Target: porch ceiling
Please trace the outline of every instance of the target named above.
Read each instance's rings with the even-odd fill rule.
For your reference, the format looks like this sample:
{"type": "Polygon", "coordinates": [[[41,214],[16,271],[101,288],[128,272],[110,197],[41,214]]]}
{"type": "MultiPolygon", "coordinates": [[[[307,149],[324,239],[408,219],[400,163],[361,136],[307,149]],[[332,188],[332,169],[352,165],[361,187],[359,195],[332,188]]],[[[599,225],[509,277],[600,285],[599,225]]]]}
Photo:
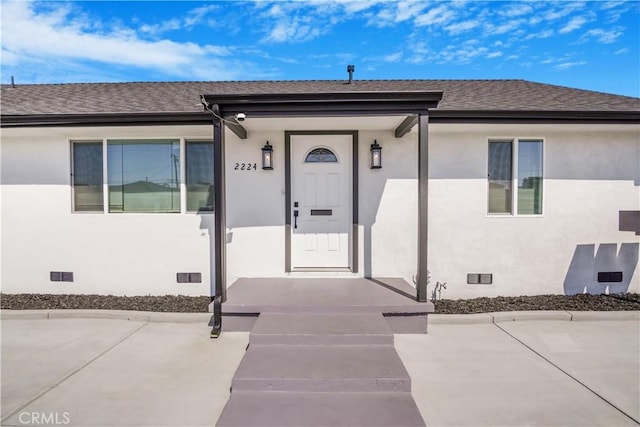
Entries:
{"type": "MultiPolygon", "coordinates": [[[[408,116],[425,114],[429,109],[436,108],[443,95],[443,91],[351,91],[308,93],[279,93],[231,94],[201,95],[201,104],[221,121],[223,117],[229,118],[239,114],[249,117],[259,118],[264,117],[291,118],[331,118],[333,124],[339,117],[347,117],[352,119],[346,129],[357,129],[353,123],[353,118],[370,116],[381,117],[404,115],[404,119],[395,125],[395,135],[401,136],[408,132],[415,124],[408,116]]],[[[227,121],[229,129],[242,139],[247,138],[247,126],[243,123],[227,121]]],[[[332,124],[328,129],[337,129],[332,124]]],[[[302,129],[310,129],[305,125],[302,129]]]]}

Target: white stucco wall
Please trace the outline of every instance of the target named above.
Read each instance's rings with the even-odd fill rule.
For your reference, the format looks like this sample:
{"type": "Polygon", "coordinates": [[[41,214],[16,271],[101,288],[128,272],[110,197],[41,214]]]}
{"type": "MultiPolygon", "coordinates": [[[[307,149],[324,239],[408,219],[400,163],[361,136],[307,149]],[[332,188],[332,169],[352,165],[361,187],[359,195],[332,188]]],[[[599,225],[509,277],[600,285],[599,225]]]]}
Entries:
{"type": "Polygon", "coordinates": [[[72,194],[70,184],[70,139],[134,138],[138,137],[161,138],[174,137],[211,138],[211,126],[187,127],[151,127],[3,129],[0,148],[1,162],[1,218],[2,235],[1,286],[4,293],[71,293],[128,295],[165,294],[210,295],[210,233],[213,223],[213,215],[183,214],[128,214],[72,213],[72,194]],[[202,272],[202,284],[176,284],[176,272],[202,272]],[[74,283],[50,282],[49,271],[69,271],[74,273],[74,283]]]}
{"type": "Polygon", "coordinates": [[[507,295],[581,293],[585,291],[599,293],[607,291],[607,285],[597,283],[597,271],[624,271],[624,284],[610,284],[609,292],[640,292],[640,274],[637,255],[640,237],[629,231],[619,231],[618,216],[620,210],[640,210],[640,127],[617,125],[430,125],[429,258],[432,282],[447,282],[447,288],[442,293],[443,298],[507,295]],[[534,217],[501,216],[487,216],[487,167],[488,139],[495,138],[539,137],[544,139],[544,168],[543,215],[534,217]],[[493,285],[466,285],[466,273],[493,273],[493,285]]]}
{"type": "Polygon", "coordinates": [[[418,204],[418,189],[417,132],[411,133],[400,139],[395,138],[392,130],[386,131],[360,131],[360,144],[359,149],[360,163],[359,180],[360,184],[359,205],[360,209],[359,213],[362,239],[361,252],[362,271],[366,277],[401,277],[412,283],[416,273],[418,204]],[[383,169],[370,169],[370,146],[375,139],[383,147],[382,151],[383,169]]]}
{"type": "Polygon", "coordinates": [[[227,240],[227,280],[230,285],[239,277],[283,277],[285,268],[285,228],[284,131],[249,132],[248,139],[241,140],[229,131],[226,135],[226,190],[227,212],[226,218],[228,231],[227,240]],[[261,149],[268,140],[273,147],[273,170],[262,170],[261,149]],[[256,163],[257,170],[244,171],[235,169],[236,163],[256,163]]]}
{"type": "MultiPolygon", "coordinates": [[[[624,268],[627,291],[640,292],[640,271],[637,254],[640,236],[618,230],[618,211],[640,209],[640,127],[615,125],[430,125],[429,238],[429,267],[432,279],[429,292],[437,281],[448,283],[443,298],[576,292],[586,290],[596,293],[607,290],[595,282],[596,271],[617,271],[624,268]],[[544,139],[544,177],[543,216],[534,217],[493,217],[487,215],[487,140],[495,138],[539,137],[544,139]],[[466,285],[466,273],[493,273],[493,285],[466,285]]],[[[211,138],[211,126],[147,127],[3,129],[1,143],[1,284],[3,292],[83,293],[141,295],[148,294],[210,295],[212,214],[116,214],[72,213],[69,139],[136,138],[211,138]],[[202,272],[203,284],[177,284],[176,272],[202,272]],[[49,282],[49,271],[74,271],[75,283],[49,282]]],[[[411,283],[417,268],[417,131],[395,139],[391,120],[317,119],[276,120],[248,122],[249,138],[242,141],[230,132],[226,132],[227,262],[228,284],[240,277],[285,277],[285,197],[284,130],[359,130],[359,248],[358,273],[339,276],[403,277],[411,283]],[[383,148],[383,169],[369,169],[369,147],[375,138],[383,148]],[[261,170],[261,149],[267,139],[274,148],[274,171],[261,170]],[[235,171],[235,163],[257,163],[257,171],[235,171]]]]}
{"type": "MultiPolygon", "coordinates": [[[[227,225],[229,229],[227,252],[227,270],[229,284],[240,277],[364,277],[403,277],[411,283],[416,270],[417,244],[416,226],[417,222],[417,160],[415,154],[417,147],[417,138],[413,133],[401,139],[394,138],[392,130],[359,131],[359,169],[358,173],[359,191],[358,272],[354,273],[305,272],[285,273],[285,196],[284,129],[250,132],[247,140],[240,140],[235,135],[227,133],[226,142],[227,160],[226,164],[227,190],[227,225]],[[375,138],[383,147],[384,168],[372,171],[369,166],[369,151],[375,138]],[[274,171],[264,171],[260,169],[260,150],[267,139],[274,148],[274,171]],[[258,171],[234,171],[235,163],[258,163],[258,171]]],[[[317,130],[311,122],[306,129],[317,130]]],[[[326,130],[337,130],[339,126],[326,130]]]]}

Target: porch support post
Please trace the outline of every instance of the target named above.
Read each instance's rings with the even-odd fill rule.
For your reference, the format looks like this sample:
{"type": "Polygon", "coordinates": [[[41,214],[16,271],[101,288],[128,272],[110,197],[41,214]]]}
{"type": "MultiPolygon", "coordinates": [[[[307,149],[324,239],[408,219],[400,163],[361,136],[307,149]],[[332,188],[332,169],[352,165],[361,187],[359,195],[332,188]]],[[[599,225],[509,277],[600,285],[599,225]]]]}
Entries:
{"type": "MultiPolygon", "coordinates": [[[[214,116],[213,125],[214,160],[213,164],[214,168],[214,272],[215,293],[213,303],[213,328],[211,332],[212,337],[216,338],[221,334],[222,320],[222,303],[226,301],[226,225],[225,180],[225,154],[224,125],[220,119],[214,116]]],[[[220,110],[218,105],[214,105],[213,109],[219,117],[221,117],[220,110]]]]}
{"type": "Polygon", "coordinates": [[[419,114],[418,123],[418,183],[419,187],[418,204],[418,250],[417,283],[417,301],[422,302],[428,302],[427,292],[428,276],[428,179],[429,175],[428,162],[429,158],[428,153],[428,110],[419,114]]]}

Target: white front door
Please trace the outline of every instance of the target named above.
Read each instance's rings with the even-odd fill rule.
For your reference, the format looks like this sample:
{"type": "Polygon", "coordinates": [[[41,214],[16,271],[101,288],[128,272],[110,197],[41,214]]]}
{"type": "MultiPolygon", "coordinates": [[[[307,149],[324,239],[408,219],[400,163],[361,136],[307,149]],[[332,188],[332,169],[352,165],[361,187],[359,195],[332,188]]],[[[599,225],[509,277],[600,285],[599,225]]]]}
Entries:
{"type": "Polygon", "coordinates": [[[294,269],[342,269],[349,268],[349,260],[352,207],[352,135],[292,135],[291,140],[291,199],[292,203],[291,238],[291,264],[294,269]]]}

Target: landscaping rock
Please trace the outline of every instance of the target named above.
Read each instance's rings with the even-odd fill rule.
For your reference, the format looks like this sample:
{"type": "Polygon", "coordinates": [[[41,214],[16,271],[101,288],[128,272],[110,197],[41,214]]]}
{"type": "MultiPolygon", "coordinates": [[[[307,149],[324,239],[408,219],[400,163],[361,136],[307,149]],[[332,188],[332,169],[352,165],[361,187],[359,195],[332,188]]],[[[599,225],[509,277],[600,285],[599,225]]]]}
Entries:
{"type": "MultiPolygon", "coordinates": [[[[0,307],[4,309],[17,310],[54,309],[98,309],[148,311],[158,312],[207,313],[211,298],[207,296],[192,297],[175,295],[155,296],[72,295],[36,294],[0,294],[0,307]]],[[[442,299],[435,302],[435,313],[450,314],[464,314],[511,311],[550,310],[585,311],[615,311],[640,310],[640,294],[602,295],[581,294],[568,296],[558,295],[549,295],[463,299],[455,300],[442,299]]]]}

